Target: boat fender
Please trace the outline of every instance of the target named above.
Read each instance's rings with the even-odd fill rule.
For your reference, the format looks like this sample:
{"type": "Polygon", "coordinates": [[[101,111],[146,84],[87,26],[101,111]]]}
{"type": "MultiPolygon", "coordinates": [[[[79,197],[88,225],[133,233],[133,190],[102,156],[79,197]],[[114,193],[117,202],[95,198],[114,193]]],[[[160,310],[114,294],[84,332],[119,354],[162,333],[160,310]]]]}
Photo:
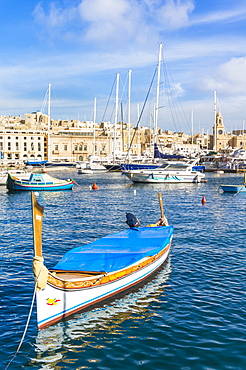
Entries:
{"type": "Polygon", "coordinates": [[[157,227],[157,224],[150,224],[148,225],[146,226],[148,227],[157,227]]]}
{"type": "Polygon", "coordinates": [[[47,281],[48,275],[48,269],[44,266],[43,261],[44,261],[43,257],[35,256],[34,256],[33,260],[33,264],[32,266],[36,282],[36,290],[39,291],[43,289],[45,289],[47,281]]]}

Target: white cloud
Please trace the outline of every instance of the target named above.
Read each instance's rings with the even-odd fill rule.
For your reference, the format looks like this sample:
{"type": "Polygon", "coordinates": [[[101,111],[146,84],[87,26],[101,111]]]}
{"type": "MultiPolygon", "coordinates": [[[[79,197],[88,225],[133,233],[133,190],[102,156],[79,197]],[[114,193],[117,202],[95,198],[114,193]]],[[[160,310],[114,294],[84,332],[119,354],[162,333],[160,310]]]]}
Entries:
{"type": "Polygon", "coordinates": [[[221,95],[238,95],[242,94],[245,95],[246,75],[246,57],[242,57],[238,58],[233,58],[228,62],[221,65],[207,77],[203,81],[199,86],[203,86],[203,89],[210,90],[215,90],[219,91],[221,95]]]}
{"type": "Polygon", "coordinates": [[[226,22],[237,22],[246,18],[246,12],[245,5],[234,9],[222,9],[224,10],[210,12],[202,15],[196,16],[191,20],[191,25],[199,25],[211,23],[226,22]]]}
{"type": "Polygon", "coordinates": [[[49,8],[45,10],[41,2],[35,8],[33,14],[35,20],[44,31],[49,34],[52,40],[56,37],[74,39],[80,42],[85,41],[97,44],[103,43],[101,47],[119,45],[127,43],[143,45],[148,45],[152,43],[156,43],[160,38],[160,33],[164,30],[171,30],[181,28],[188,25],[189,16],[194,8],[194,0],[165,0],[164,5],[162,0],[141,0],[83,0],[76,6],[70,3],[65,3],[66,7],[62,7],[60,3],[52,2],[49,4],[49,8]]]}
{"type": "Polygon", "coordinates": [[[55,2],[51,2],[49,5],[49,9],[46,13],[42,5],[42,2],[39,2],[36,6],[33,12],[34,20],[35,18],[36,22],[45,27],[52,28],[60,28],[69,22],[71,22],[76,16],[76,9],[75,7],[71,7],[64,9],[59,8],[55,2]]]}
{"type": "Polygon", "coordinates": [[[167,0],[164,5],[157,10],[155,15],[159,21],[159,26],[160,24],[161,29],[168,30],[172,30],[181,28],[185,27],[189,25],[189,17],[195,7],[193,0],[187,0],[183,1],[179,0],[167,0]]]}

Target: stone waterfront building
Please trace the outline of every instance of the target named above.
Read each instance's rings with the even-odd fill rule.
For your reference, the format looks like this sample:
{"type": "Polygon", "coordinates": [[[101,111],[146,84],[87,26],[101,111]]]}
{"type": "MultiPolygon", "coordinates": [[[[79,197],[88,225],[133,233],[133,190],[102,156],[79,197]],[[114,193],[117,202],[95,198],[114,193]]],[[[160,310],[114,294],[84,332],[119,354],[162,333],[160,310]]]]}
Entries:
{"type": "MultiPolygon", "coordinates": [[[[78,120],[49,120],[49,116],[38,111],[29,114],[25,114],[25,118],[0,116],[0,158],[9,161],[15,162],[29,160],[57,160],[64,159],[70,161],[82,161],[87,160],[88,156],[94,155],[95,156],[117,158],[127,153],[129,146],[131,147],[131,156],[137,156],[146,155],[150,157],[153,155],[153,147],[154,135],[153,130],[147,127],[134,128],[132,124],[128,124],[120,122],[115,126],[109,122],[103,122],[95,124],[91,121],[82,122],[78,120]]],[[[207,149],[221,151],[231,148],[242,148],[246,149],[246,133],[244,130],[227,133],[224,126],[222,114],[219,111],[216,116],[216,125],[213,126],[213,135],[203,134],[198,134],[191,136],[181,132],[173,132],[169,130],[164,131],[158,127],[158,144],[161,151],[168,153],[175,149],[185,153],[191,150],[207,149]]]]}

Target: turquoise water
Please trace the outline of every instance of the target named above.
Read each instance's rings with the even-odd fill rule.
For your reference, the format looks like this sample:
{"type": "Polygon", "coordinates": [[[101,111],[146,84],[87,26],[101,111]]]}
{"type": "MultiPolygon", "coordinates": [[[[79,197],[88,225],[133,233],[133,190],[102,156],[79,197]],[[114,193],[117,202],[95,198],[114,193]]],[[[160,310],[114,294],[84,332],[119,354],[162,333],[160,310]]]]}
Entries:
{"type": "MultiPolygon", "coordinates": [[[[218,190],[219,184],[242,184],[244,175],[236,174],[225,175],[207,174],[208,184],[133,184],[121,174],[113,173],[78,175],[75,170],[53,174],[62,178],[73,177],[80,186],[76,186],[73,191],[40,193],[38,202],[46,208],[43,229],[43,251],[46,265],[51,268],[67,250],[108,234],[125,229],[125,212],[134,212],[140,219],[143,226],[159,219],[158,192],[162,192],[166,216],[175,229],[170,257],[165,265],[146,283],[105,305],[86,313],[77,314],[73,319],[38,332],[36,328],[35,306],[32,314],[24,342],[8,369],[77,369],[98,369],[102,370],[123,369],[219,370],[226,369],[241,370],[246,369],[246,336],[245,332],[246,314],[245,274],[246,254],[245,228],[246,194],[220,194],[218,190]],[[88,189],[95,181],[99,190],[88,189]],[[202,206],[201,197],[206,196],[207,203],[202,206]]],[[[3,186],[0,190],[0,298],[0,353],[1,363],[0,368],[4,369],[13,356],[20,342],[29,311],[33,294],[31,201],[29,193],[8,194],[3,186]]]]}

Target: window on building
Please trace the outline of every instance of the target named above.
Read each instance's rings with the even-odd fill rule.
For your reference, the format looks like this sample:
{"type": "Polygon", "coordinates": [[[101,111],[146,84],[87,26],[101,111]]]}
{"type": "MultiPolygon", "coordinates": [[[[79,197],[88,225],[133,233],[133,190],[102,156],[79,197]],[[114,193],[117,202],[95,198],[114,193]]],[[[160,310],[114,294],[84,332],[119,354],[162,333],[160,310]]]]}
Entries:
{"type": "Polygon", "coordinates": [[[11,150],[11,144],[12,143],[8,142],[8,150],[11,150]]]}
{"type": "Polygon", "coordinates": [[[19,143],[16,142],[16,150],[19,150],[19,143]]]}
{"type": "Polygon", "coordinates": [[[84,151],[87,151],[87,145],[84,146],[84,151]]]}
{"type": "Polygon", "coordinates": [[[38,143],[38,151],[41,151],[41,143],[38,143]]]}
{"type": "Polygon", "coordinates": [[[0,150],[3,150],[3,144],[4,143],[0,142],[0,150]]]}
{"type": "Polygon", "coordinates": [[[27,151],[27,143],[24,142],[24,151],[27,151]]]}
{"type": "Polygon", "coordinates": [[[78,145],[75,145],[74,150],[77,151],[78,149],[78,145]]]}
{"type": "Polygon", "coordinates": [[[31,143],[31,150],[34,151],[34,143],[31,143]]]}
{"type": "Polygon", "coordinates": [[[65,143],[64,147],[64,151],[67,151],[67,145],[65,143]]]}
{"type": "Polygon", "coordinates": [[[79,151],[82,151],[82,145],[79,145],[79,151]]]}
{"type": "Polygon", "coordinates": [[[58,144],[55,145],[55,150],[58,151],[58,144]]]}

